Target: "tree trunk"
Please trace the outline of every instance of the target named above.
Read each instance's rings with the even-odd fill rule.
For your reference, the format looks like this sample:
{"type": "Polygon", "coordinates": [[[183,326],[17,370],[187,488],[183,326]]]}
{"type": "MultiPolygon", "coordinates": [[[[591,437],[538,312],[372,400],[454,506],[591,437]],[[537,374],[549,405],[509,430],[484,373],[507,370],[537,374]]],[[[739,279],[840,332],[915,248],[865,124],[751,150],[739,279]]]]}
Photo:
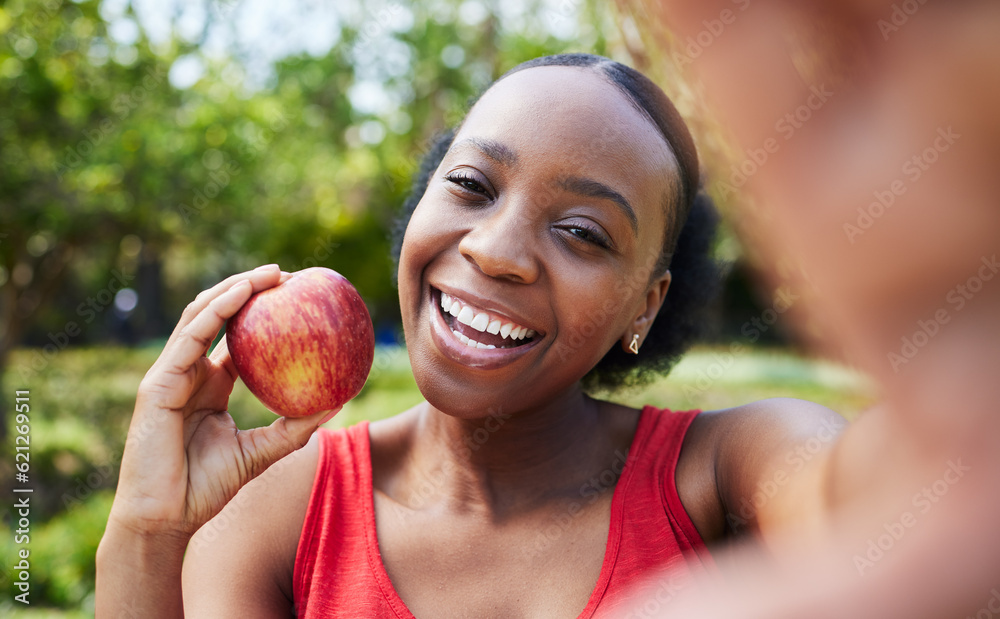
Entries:
{"type": "Polygon", "coordinates": [[[135,284],[142,321],[138,330],[141,339],[148,339],[169,335],[170,330],[164,307],[165,299],[163,277],[163,268],[161,252],[150,244],[145,244],[143,248],[135,284]]]}

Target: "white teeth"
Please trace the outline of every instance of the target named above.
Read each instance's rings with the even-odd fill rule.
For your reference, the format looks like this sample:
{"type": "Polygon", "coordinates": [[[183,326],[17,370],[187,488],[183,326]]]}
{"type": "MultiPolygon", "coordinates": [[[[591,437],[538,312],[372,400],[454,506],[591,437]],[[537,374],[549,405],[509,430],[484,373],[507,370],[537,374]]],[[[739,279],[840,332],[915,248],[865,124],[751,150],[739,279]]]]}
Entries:
{"type": "Polygon", "coordinates": [[[485,331],[489,323],[489,316],[485,313],[478,313],[469,325],[470,326],[478,331],[483,332],[485,331]]]}
{"type": "Polygon", "coordinates": [[[471,325],[474,318],[474,312],[471,307],[465,305],[457,315],[457,320],[463,324],[467,325],[471,325]]]}
{"type": "Polygon", "coordinates": [[[453,329],[453,333],[459,341],[471,348],[484,349],[494,349],[497,347],[493,345],[487,345],[476,341],[453,329]]]}
{"type": "MultiPolygon", "coordinates": [[[[441,292],[440,303],[443,313],[456,317],[458,321],[480,332],[486,332],[492,334],[500,334],[502,338],[508,338],[512,340],[520,340],[536,336],[535,331],[511,322],[504,324],[501,319],[492,319],[488,313],[484,312],[477,313],[471,306],[463,305],[461,301],[446,293],[441,292]]],[[[452,330],[459,340],[471,347],[480,348],[496,348],[492,345],[484,345],[461,334],[456,330],[452,330]]]]}

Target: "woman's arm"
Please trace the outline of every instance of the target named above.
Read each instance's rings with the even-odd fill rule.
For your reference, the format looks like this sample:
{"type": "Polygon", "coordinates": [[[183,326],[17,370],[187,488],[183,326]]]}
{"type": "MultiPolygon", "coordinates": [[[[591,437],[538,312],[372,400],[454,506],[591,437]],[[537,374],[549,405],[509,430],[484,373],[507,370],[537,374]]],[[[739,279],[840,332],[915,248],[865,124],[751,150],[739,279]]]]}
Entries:
{"type": "Polygon", "coordinates": [[[831,492],[828,468],[835,457],[837,443],[847,422],[829,408],[810,402],[787,398],[775,398],[709,414],[715,418],[710,422],[717,490],[727,533],[731,535],[756,534],[766,543],[774,542],[774,532],[783,534],[792,529],[822,536],[826,513],[836,501],[831,492]]]}
{"type": "Polygon", "coordinates": [[[200,529],[191,540],[184,558],[183,575],[184,606],[187,617],[236,618],[269,617],[291,617],[293,610],[293,576],[296,553],[318,461],[318,438],[314,435],[306,446],[286,456],[241,489],[219,514],[200,529]]]}
{"type": "Polygon", "coordinates": [[[237,374],[223,340],[208,358],[208,348],[228,318],[234,315],[254,293],[277,285],[283,276],[275,265],[234,276],[202,293],[187,307],[163,351],[140,384],[122,460],[119,481],[107,528],[97,553],[96,606],[97,616],[182,616],[181,569],[184,550],[191,536],[226,505],[239,489],[279,459],[305,444],[328,412],[297,419],[278,418],[270,427],[239,431],[226,409],[237,374]]]}
{"type": "Polygon", "coordinates": [[[181,565],[188,536],[184,535],[156,534],[131,528],[129,524],[110,519],[97,551],[96,564],[97,617],[128,617],[151,616],[167,618],[184,616],[181,592],[181,565]]]}

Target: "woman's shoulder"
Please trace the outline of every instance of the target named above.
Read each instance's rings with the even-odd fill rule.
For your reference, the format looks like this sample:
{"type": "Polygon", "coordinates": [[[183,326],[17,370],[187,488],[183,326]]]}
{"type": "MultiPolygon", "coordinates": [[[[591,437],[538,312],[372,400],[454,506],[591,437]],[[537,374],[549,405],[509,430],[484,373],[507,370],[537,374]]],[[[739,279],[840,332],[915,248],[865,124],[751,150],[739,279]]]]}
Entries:
{"type": "Polygon", "coordinates": [[[842,417],[828,408],[813,402],[791,398],[770,398],[728,408],[700,412],[692,421],[685,435],[676,475],[678,490],[685,507],[705,540],[717,540],[733,534],[732,515],[738,514],[741,498],[758,485],[760,472],[772,470],[777,462],[784,462],[797,444],[816,451],[833,442],[846,423],[842,417]]]}
{"type": "Polygon", "coordinates": [[[715,469],[721,472],[731,472],[726,468],[727,462],[731,469],[745,468],[749,461],[772,461],[781,457],[780,448],[794,443],[807,442],[814,438],[824,443],[831,443],[833,439],[846,425],[845,419],[827,407],[814,402],[792,398],[769,398],[729,408],[701,412],[692,423],[685,441],[685,448],[697,457],[709,460],[715,469]]]}

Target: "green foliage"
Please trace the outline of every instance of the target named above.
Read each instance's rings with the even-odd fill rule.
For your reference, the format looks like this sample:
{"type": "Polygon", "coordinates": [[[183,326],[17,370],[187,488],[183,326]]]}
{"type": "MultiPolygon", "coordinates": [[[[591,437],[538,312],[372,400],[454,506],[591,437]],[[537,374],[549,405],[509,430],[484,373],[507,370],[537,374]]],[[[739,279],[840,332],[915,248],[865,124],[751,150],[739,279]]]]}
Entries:
{"type": "MultiPolygon", "coordinates": [[[[99,542],[105,529],[113,498],[113,491],[105,490],[74,506],[51,520],[32,529],[29,558],[31,590],[29,599],[38,604],[44,603],[65,608],[79,608],[93,612],[93,603],[95,568],[94,560],[99,542]]],[[[13,533],[8,529],[2,531],[5,557],[13,557],[19,548],[13,545],[13,533]]]]}

